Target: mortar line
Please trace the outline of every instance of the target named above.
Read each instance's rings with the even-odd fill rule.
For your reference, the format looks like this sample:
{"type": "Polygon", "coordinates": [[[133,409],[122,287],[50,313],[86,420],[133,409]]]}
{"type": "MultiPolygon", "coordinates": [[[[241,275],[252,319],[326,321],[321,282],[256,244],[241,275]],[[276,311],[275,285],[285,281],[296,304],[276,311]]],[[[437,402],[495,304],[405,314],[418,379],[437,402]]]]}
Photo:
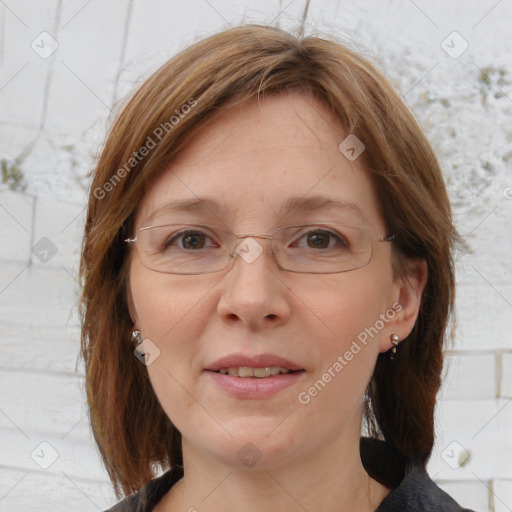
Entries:
{"type": "MultiPolygon", "coordinates": [[[[54,59],[52,59],[48,66],[48,69],[44,86],[43,98],[43,102],[40,122],[39,129],[42,133],[46,124],[49,100],[49,96],[54,67],[54,59]]],[[[62,0],[59,0],[57,6],[55,16],[53,29],[53,33],[58,41],[59,25],[61,16],[62,6],[62,0]]]]}
{"type": "Polygon", "coordinates": [[[122,38],[121,45],[121,53],[119,61],[119,66],[115,77],[114,78],[112,101],[111,105],[113,110],[118,100],[118,86],[121,74],[123,70],[126,54],[126,48],[128,40],[129,29],[131,22],[133,7],[133,0],[129,0],[124,25],[122,38]]]}

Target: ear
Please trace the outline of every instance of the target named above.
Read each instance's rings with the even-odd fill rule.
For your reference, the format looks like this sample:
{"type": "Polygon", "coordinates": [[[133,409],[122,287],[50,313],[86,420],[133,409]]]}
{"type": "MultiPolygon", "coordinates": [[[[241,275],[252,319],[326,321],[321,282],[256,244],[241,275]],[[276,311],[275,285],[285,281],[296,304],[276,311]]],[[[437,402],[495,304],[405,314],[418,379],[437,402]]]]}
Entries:
{"type": "Polygon", "coordinates": [[[380,352],[385,352],[392,348],[391,335],[396,334],[400,342],[410,334],[414,327],[419,313],[423,292],[427,283],[428,273],[428,267],[426,261],[422,259],[408,261],[408,274],[403,278],[398,279],[394,286],[393,295],[394,302],[391,308],[396,312],[395,316],[388,322],[382,333],[380,344],[380,352]]]}

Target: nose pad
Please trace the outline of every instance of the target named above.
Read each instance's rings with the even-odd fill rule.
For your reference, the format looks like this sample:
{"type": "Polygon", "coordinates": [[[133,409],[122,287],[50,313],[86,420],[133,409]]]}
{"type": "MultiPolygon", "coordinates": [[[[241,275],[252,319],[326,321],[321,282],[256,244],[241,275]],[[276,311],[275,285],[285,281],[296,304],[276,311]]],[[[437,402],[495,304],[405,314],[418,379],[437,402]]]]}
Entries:
{"type": "Polygon", "coordinates": [[[235,253],[247,263],[252,263],[265,252],[265,248],[264,244],[259,243],[254,236],[249,236],[245,238],[236,246],[235,253]]]}

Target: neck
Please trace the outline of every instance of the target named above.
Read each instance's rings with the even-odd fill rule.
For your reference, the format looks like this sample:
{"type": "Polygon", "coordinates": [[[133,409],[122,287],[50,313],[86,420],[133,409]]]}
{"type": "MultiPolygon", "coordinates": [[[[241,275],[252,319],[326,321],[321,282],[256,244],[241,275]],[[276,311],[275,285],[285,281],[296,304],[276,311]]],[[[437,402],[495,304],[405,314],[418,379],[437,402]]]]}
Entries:
{"type": "Polygon", "coordinates": [[[350,443],[343,436],[320,448],[313,454],[302,455],[267,469],[244,468],[228,466],[200,451],[183,437],[184,477],[168,493],[155,510],[159,512],[170,512],[181,510],[212,512],[216,511],[231,512],[242,510],[246,512],[259,512],[263,510],[282,510],[302,512],[306,510],[321,510],[325,512],[371,511],[376,509],[389,490],[370,478],[362,466],[359,453],[359,430],[351,435],[350,443]]]}

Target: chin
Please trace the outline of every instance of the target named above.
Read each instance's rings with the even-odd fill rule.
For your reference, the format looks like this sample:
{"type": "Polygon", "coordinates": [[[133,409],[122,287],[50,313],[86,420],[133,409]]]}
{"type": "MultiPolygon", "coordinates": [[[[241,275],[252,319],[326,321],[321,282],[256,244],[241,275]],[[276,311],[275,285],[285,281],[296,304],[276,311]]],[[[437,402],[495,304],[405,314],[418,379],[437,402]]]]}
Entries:
{"type": "Polygon", "coordinates": [[[257,469],[266,470],[274,468],[290,457],[296,451],[299,446],[303,447],[303,442],[295,435],[283,431],[278,433],[273,431],[279,423],[274,420],[270,429],[265,421],[265,429],[239,429],[235,431],[227,428],[232,437],[226,434],[219,439],[210,439],[205,447],[203,442],[204,449],[208,451],[223,464],[238,469],[257,469]],[[212,452],[212,447],[216,448],[212,452]]]}

